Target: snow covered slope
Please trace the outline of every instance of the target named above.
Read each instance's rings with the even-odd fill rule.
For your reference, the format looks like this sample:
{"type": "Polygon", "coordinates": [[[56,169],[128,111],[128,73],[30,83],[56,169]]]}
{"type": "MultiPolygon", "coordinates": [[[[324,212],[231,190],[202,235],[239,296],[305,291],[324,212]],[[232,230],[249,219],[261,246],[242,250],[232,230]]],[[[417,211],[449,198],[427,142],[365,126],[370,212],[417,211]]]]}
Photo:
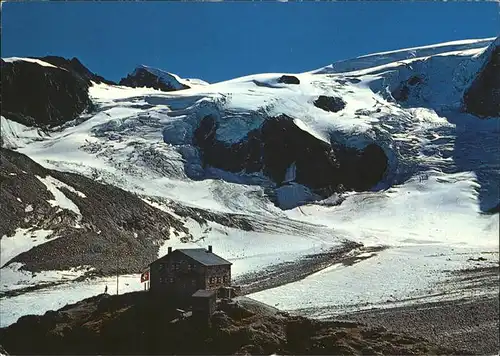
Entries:
{"type": "Polygon", "coordinates": [[[4,61],[8,63],[14,63],[12,62],[22,61],[31,63],[35,63],[41,66],[55,68],[63,69],[59,67],[57,67],[49,63],[38,59],[21,57],[10,57],[8,58],[3,58],[4,61]]]}
{"type": "Polygon", "coordinates": [[[366,69],[379,67],[391,64],[396,64],[402,61],[441,55],[448,56],[454,53],[473,54],[483,52],[486,47],[488,47],[495,38],[489,38],[485,39],[480,39],[462,40],[417,47],[377,53],[361,56],[353,59],[343,60],[313,71],[311,73],[319,74],[338,73],[357,71],[366,69]]]}
{"type": "MultiPolygon", "coordinates": [[[[93,83],[88,92],[96,109],[59,129],[42,133],[2,116],[2,140],[8,147],[26,155],[46,168],[78,174],[138,194],[149,204],[177,216],[182,209],[207,213],[206,223],[196,222],[194,214],[181,219],[194,239],[171,235],[170,245],[206,246],[210,241],[225,258],[235,261],[235,276],[257,271],[277,263],[277,251],[282,262],[341,247],[347,241],[388,246],[390,251],[380,257],[382,278],[409,255],[420,261],[419,256],[438,247],[447,253],[453,249],[465,248],[468,254],[498,250],[498,214],[484,213],[499,203],[500,159],[499,144],[500,122],[498,117],[483,119],[463,111],[463,96],[484,66],[492,39],[464,41],[376,54],[343,61],[318,70],[299,74],[271,73],[248,76],[218,83],[196,86],[173,75],[154,72],[155,76],[182,90],[165,92],[140,86],[136,88],[93,83]],[[253,228],[249,230],[214,221],[224,214],[241,215],[253,228]]],[[[418,267],[422,278],[414,278],[398,292],[402,298],[441,280],[428,278],[428,274],[467,266],[461,258],[451,263],[439,263],[434,271],[418,267]]],[[[325,275],[298,282],[302,291],[327,285],[335,270],[325,275]]],[[[256,296],[263,300],[283,299],[287,288],[256,296]]],[[[374,292],[370,303],[379,303],[387,295],[374,292]]],[[[300,302],[287,300],[288,309],[304,309],[300,302]]],[[[358,264],[366,284],[373,276],[363,270],[363,261],[358,264]]],[[[339,300],[320,300],[321,308],[339,300]]],[[[7,301],[16,304],[15,296],[7,301]]]]}

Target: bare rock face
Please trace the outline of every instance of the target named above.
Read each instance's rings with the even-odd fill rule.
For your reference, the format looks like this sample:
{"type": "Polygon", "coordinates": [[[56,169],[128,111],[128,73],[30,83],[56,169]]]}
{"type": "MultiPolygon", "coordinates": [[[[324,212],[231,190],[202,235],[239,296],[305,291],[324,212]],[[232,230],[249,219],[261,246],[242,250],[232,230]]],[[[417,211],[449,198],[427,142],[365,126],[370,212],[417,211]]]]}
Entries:
{"type": "Polygon", "coordinates": [[[92,266],[102,275],[114,274],[117,270],[121,273],[139,272],[148,264],[157,258],[159,247],[163,242],[179,233],[188,234],[188,230],[181,221],[171,215],[148,204],[134,194],[109,185],[102,184],[82,176],[45,169],[26,156],[10,150],[0,149],[1,168],[0,173],[0,239],[11,238],[17,228],[36,230],[51,230],[50,238],[60,237],[34,247],[8,261],[1,261],[2,265],[17,262],[24,264],[25,269],[35,272],[43,270],[65,270],[80,266],[92,266]],[[79,215],[74,211],[54,206],[47,201],[56,199],[41,180],[48,178],[60,181],[59,191],[78,207],[79,215]]]}
{"type": "Polygon", "coordinates": [[[401,83],[391,94],[394,99],[398,102],[404,102],[407,100],[408,100],[410,90],[406,83],[401,83]]]}
{"type": "Polygon", "coordinates": [[[44,57],[39,57],[39,59],[43,61],[65,69],[72,72],[88,82],[92,81],[96,83],[104,83],[110,85],[116,85],[116,83],[112,81],[108,80],[101,76],[92,72],[81,63],[78,58],[74,57],[70,60],[62,57],[56,56],[46,56],[44,57]]]}
{"type": "MultiPolygon", "coordinates": [[[[138,67],[130,74],[120,80],[119,85],[127,86],[132,87],[145,87],[152,88],[167,92],[185,89],[189,89],[190,87],[184,84],[178,82],[173,76],[167,80],[149,70],[145,67],[138,67]]],[[[166,76],[169,73],[164,72],[166,76]]]]}
{"type": "Polygon", "coordinates": [[[291,118],[285,115],[266,120],[260,128],[250,131],[245,138],[238,142],[230,144],[216,140],[216,133],[218,126],[215,117],[207,116],[201,120],[200,124],[194,135],[194,143],[201,151],[203,164],[232,172],[244,172],[248,173],[261,172],[279,185],[284,183],[288,171],[293,170],[294,182],[305,185],[320,194],[328,195],[335,191],[352,190],[366,190],[378,183],[383,177],[387,168],[388,159],[383,150],[376,144],[369,145],[363,150],[358,150],[324,142],[297,127],[291,118]]]}
{"type": "Polygon", "coordinates": [[[1,59],[2,101],[1,112],[3,116],[26,125],[40,127],[51,127],[58,126],[75,119],[84,111],[92,108],[92,103],[88,95],[88,89],[90,85],[90,81],[70,70],[45,66],[26,61],[5,62],[1,59]]]}
{"type": "Polygon", "coordinates": [[[339,97],[333,97],[320,95],[318,99],[314,101],[314,105],[319,108],[329,112],[336,112],[340,111],[345,108],[346,104],[346,103],[343,99],[339,97]]]}
{"type": "Polygon", "coordinates": [[[464,101],[465,111],[482,117],[500,117],[500,45],[498,45],[493,50],[485,65],[464,95],[464,101]]]}
{"type": "Polygon", "coordinates": [[[417,86],[422,83],[423,83],[423,79],[420,77],[415,75],[406,80],[402,82],[393,90],[391,94],[394,99],[398,102],[404,102],[408,100],[411,91],[413,87],[417,86]]]}
{"type": "Polygon", "coordinates": [[[283,75],[278,79],[278,83],[291,84],[300,84],[300,80],[296,77],[291,75],[283,75]]]}

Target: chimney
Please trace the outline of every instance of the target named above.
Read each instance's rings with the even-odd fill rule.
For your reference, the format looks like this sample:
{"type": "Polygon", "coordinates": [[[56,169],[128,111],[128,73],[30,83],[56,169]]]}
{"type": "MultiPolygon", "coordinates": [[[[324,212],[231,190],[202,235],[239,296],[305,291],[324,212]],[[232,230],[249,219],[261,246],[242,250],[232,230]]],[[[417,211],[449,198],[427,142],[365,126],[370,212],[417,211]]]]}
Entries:
{"type": "Polygon", "coordinates": [[[212,245],[209,245],[208,247],[208,251],[206,252],[212,253],[212,245]]]}
{"type": "Polygon", "coordinates": [[[168,247],[168,253],[169,255],[172,251],[172,247],[168,247]]]}

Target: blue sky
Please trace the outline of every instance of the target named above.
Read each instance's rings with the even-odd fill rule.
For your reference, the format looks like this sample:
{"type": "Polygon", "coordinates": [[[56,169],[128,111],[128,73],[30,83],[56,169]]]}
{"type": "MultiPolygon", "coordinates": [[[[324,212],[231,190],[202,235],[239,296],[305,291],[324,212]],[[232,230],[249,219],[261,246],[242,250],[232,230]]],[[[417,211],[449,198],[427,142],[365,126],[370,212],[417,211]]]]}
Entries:
{"type": "Polygon", "coordinates": [[[268,72],[301,72],[318,68],[339,60],[376,52],[461,39],[493,37],[500,33],[500,5],[492,2],[356,2],[305,2],[299,3],[243,2],[216,3],[156,2],[18,2],[2,4],[2,57],[15,56],[42,56],[48,54],[79,58],[89,69],[113,80],[117,80],[133,70],[136,65],[143,64],[164,69],[186,77],[193,77],[215,82],[249,74],[268,72]]]}

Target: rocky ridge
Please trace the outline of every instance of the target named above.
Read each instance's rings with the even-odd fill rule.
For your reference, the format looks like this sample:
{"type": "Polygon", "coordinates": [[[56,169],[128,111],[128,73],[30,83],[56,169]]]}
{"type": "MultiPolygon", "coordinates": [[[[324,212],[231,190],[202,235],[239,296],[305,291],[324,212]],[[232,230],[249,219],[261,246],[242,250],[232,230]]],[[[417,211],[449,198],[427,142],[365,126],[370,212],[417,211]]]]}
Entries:
{"type": "Polygon", "coordinates": [[[155,300],[149,293],[136,292],[117,296],[101,295],[83,300],[75,304],[68,305],[57,311],[50,311],[41,316],[24,316],[8,328],[0,329],[0,342],[7,351],[14,354],[56,355],[61,354],[215,354],[310,354],[321,355],[344,354],[360,355],[365,354],[377,355],[388,354],[394,355],[407,354],[464,354],[464,352],[435,346],[424,339],[387,331],[384,327],[375,328],[347,321],[317,321],[280,312],[273,308],[244,297],[225,305],[220,305],[208,325],[190,317],[179,319],[174,305],[164,300],[155,300]]]}
{"type": "Polygon", "coordinates": [[[2,116],[25,125],[33,127],[47,128],[59,126],[78,117],[85,111],[91,111],[94,107],[87,90],[91,84],[89,79],[76,72],[63,58],[51,57],[52,61],[57,62],[61,61],[68,69],[21,60],[9,62],[0,59],[1,75],[1,112],[2,116]]]}
{"type": "Polygon", "coordinates": [[[120,80],[119,85],[127,86],[135,88],[138,87],[147,87],[156,89],[167,92],[191,88],[187,85],[179,82],[174,76],[169,73],[143,66],[137,68],[130,74],[120,80]]]}
{"type": "Polygon", "coordinates": [[[465,93],[463,98],[465,109],[468,112],[483,117],[500,117],[500,36],[493,43],[485,54],[486,59],[484,64],[469,88],[465,93]]]}

